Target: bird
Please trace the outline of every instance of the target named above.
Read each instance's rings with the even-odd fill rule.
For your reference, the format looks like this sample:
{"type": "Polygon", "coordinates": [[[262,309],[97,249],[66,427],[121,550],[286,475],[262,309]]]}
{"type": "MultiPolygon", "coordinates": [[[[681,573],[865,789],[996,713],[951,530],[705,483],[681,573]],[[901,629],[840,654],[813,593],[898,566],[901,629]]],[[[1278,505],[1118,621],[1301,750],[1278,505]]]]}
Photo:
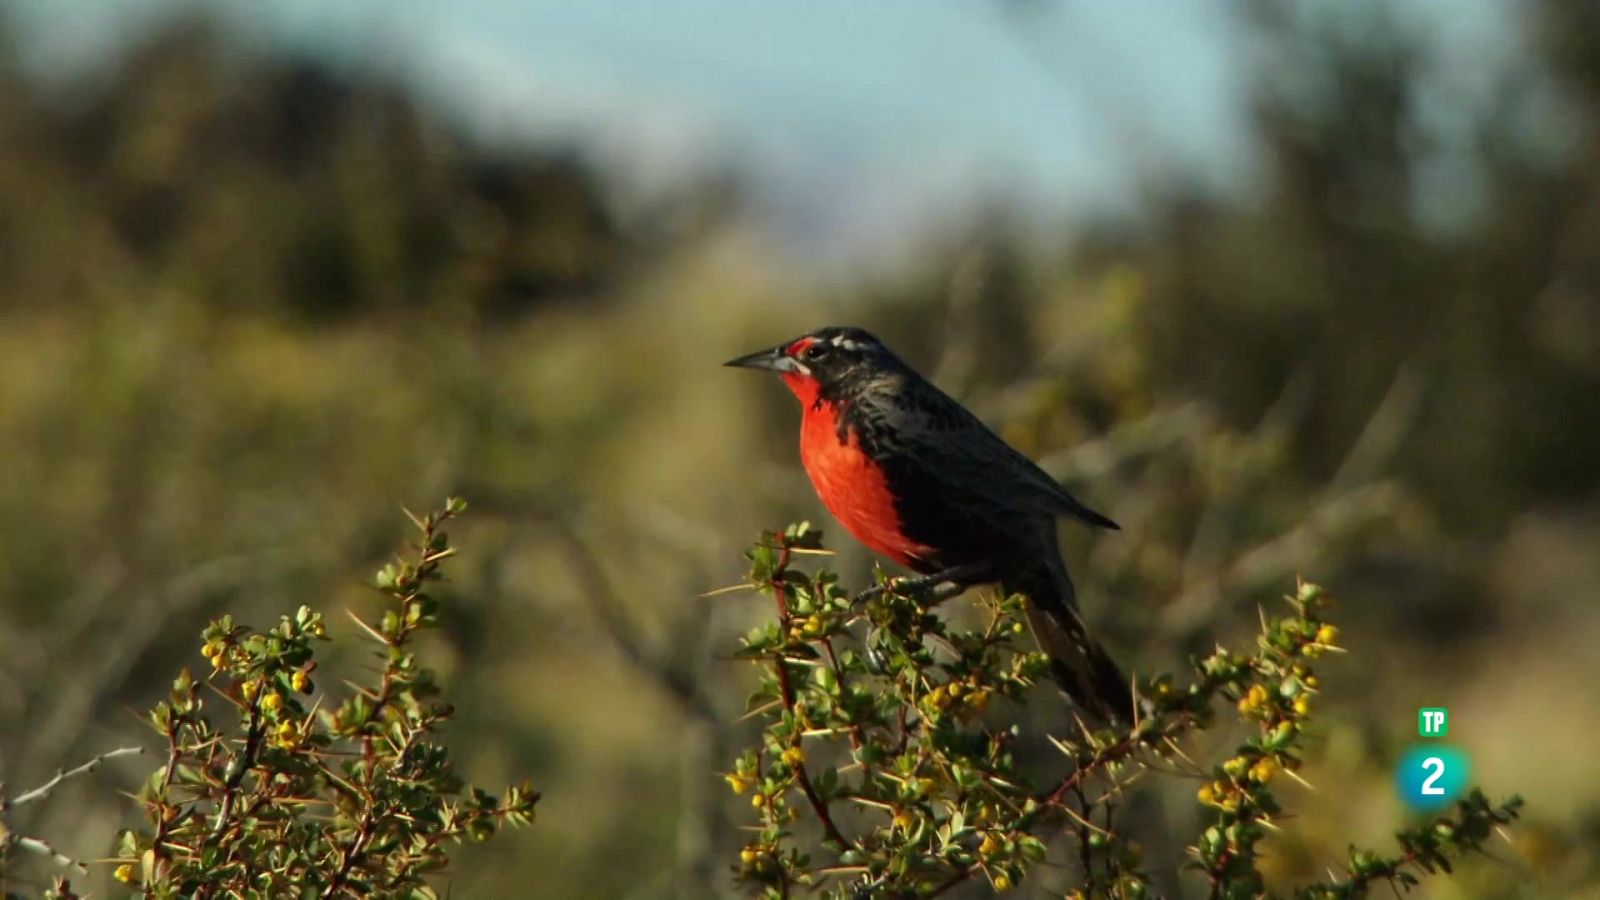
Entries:
{"type": "Polygon", "coordinates": [[[799,447],[802,464],[824,507],[860,542],[877,553],[928,578],[957,577],[966,585],[997,581],[1003,592],[1028,596],[1027,617],[1042,650],[1049,657],[1051,676],[1084,717],[1100,725],[1129,724],[1137,714],[1132,685],[1116,662],[1089,632],[1078,608],[1075,589],[1057,543],[1057,521],[1064,516],[1096,528],[1119,529],[1114,521],[1082,504],[1024,454],[1008,444],[963,405],[916,372],[870,332],[855,326],[826,326],[770,348],[734,358],[723,365],[774,372],[802,404],[799,447]]]}

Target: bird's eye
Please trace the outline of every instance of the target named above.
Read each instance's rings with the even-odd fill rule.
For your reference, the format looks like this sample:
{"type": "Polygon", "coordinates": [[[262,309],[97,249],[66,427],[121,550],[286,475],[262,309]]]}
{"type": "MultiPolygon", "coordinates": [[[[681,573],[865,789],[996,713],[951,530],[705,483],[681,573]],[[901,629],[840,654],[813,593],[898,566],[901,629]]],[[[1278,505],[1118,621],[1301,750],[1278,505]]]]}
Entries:
{"type": "Polygon", "coordinates": [[[824,342],[818,342],[808,345],[802,352],[802,357],[809,361],[818,361],[823,359],[828,356],[831,350],[831,345],[824,342]]]}

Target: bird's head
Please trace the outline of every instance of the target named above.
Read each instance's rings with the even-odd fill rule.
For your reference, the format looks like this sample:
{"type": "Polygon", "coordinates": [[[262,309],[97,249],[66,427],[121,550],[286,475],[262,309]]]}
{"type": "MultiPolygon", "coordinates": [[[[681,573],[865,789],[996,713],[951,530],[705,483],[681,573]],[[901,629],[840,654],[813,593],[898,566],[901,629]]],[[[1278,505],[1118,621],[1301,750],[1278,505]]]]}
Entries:
{"type": "Polygon", "coordinates": [[[724,365],[776,372],[802,401],[809,403],[853,380],[866,380],[901,371],[905,366],[877,338],[861,328],[845,326],[828,326],[770,348],[731,360],[724,365]]]}

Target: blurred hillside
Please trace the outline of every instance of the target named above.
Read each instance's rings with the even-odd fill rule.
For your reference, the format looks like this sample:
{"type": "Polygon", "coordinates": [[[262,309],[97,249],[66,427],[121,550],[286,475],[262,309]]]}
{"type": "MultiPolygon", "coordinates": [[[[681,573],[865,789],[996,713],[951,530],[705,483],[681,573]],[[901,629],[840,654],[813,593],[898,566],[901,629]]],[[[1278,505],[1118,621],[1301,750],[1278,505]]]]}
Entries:
{"type": "MultiPolygon", "coordinates": [[[[1258,3],[1249,17],[1257,180],[1239,197],[1153,178],[1133,219],[1088,223],[1072,237],[1039,233],[1001,204],[931,230],[918,263],[897,274],[823,285],[783,266],[727,184],[690,185],[662,208],[630,207],[576,148],[486,145],[382,77],[244,50],[202,22],[181,22],[133,45],[103,78],[48,89],[0,56],[0,567],[0,781],[30,785],[66,763],[143,734],[135,716],[195,654],[199,628],[224,610],[261,624],[305,601],[331,612],[374,602],[359,582],[402,533],[397,509],[462,491],[474,502],[440,652],[461,710],[452,737],[475,781],[531,773],[546,797],[537,826],[462,859],[454,896],[701,897],[723,893],[737,810],[717,776],[739,736],[745,672],[723,661],[758,608],[749,598],[697,596],[741,579],[740,549],[760,528],[822,515],[794,457],[792,402],[778,388],[716,364],[828,320],[867,325],[1125,527],[1117,535],[1066,539],[1090,614],[1141,669],[1167,668],[1255,625],[1255,607],[1306,573],[1343,597],[1349,659],[1329,667],[1324,754],[1306,774],[1322,790],[1288,794],[1302,829],[1274,848],[1283,885],[1319,873],[1353,841],[1379,842],[1403,820],[1386,776],[1423,705],[1444,705],[1487,790],[1528,796],[1529,823],[1502,857],[1425,887],[1422,897],[1581,897],[1600,889],[1600,792],[1589,748],[1600,735],[1600,658],[1600,123],[1600,10],[1579,0],[1541,0],[1522,9],[1524,56],[1482,107],[1457,107],[1445,141],[1426,40],[1378,3],[1336,17],[1258,3]]],[[[18,823],[81,857],[102,856],[126,810],[137,763],[74,787],[18,823]]],[[[1182,787],[1140,799],[1132,832],[1149,846],[1150,870],[1176,869],[1194,802],[1182,787]]],[[[836,534],[842,572],[864,579],[868,557],[836,534]]]]}

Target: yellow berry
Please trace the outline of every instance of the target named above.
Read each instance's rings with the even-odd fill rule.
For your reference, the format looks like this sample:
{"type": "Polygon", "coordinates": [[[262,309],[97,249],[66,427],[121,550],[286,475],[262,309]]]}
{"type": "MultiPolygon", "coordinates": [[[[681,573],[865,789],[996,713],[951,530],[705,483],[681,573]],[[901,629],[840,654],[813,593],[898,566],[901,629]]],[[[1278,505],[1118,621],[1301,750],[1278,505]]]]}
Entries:
{"type": "Polygon", "coordinates": [[[1312,689],[1316,689],[1319,685],[1319,679],[1314,675],[1307,675],[1303,680],[1306,687],[1312,689]]]}
{"type": "Polygon", "coordinates": [[[136,869],[132,864],[124,863],[116,867],[114,874],[114,878],[118,881],[125,884],[132,884],[137,880],[136,869]]]}
{"type": "Polygon", "coordinates": [[[964,691],[964,687],[962,683],[957,682],[953,682],[948,685],[947,691],[950,697],[955,698],[959,698],[964,691]]]}
{"type": "Polygon", "coordinates": [[[1329,624],[1325,624],[1318,629],[1315,638],[1317,643],[1325,645],[1333,645],[1338,637],[1339,631],[1336,626],[1329,624]]]}
{"type": "Polygon", "coordinates": [[[995,876],[993,880],[994,888],[998,891],[1006,891],[1010,889],[1012,885],[1011,881],[1006,874],[1002,873],[995,876]]]}
{"type": "Polygon", "coordinates": [[[282,721],[274,731],[274,741],[279,748],[289,749],[295,746],[299,739],[299,730],[297,724],[291,721],[282,721]]]}
{"type": "Polygon", "coordinates": [[[1295,699],[1293,703],[1294,712],[1298,715],[1303,716],[1309,714],[1310,708],[1310,701],[1308,696],[1302,694],[1295,699]]]}
{"type": "Polygon", "coordinates": [[[759,793],[752,795],[751,802],[752,807],[759,809],[763,808],[768,804],[768,799],[764,794],[759,793]]]}
{"type": "Polygon", "coordinates": [[[1211,805],[1215,802],[1216,798],[1215,792],[1210,784],[1201,787],[1197,793],[1197,798],[1199,802],[1205,805],[1211,805]]]}
{"type": "Polygon", "coordinates": [[[1238,708],[1242,714],[1251,714],[1258,710],[1266,704],[1268,697],[1266,690],[1262,685],[1256,684],[1251,686],[1246,695],[1239,701],[1238,708]]]}
{"type": "Polygon", "coordinates": [[[740,858],[743,863],[747,865],[754,863],[759,857],[758,852],[752,848],[746,847],[740,851],[740,858]]]}
{"type": "Polygon", "coordinates": [[[296,671],[291,677],[291,687],[296,691],[302,693],[308,693],[311,688],[311,681],[308,676],[304,671],[296,671]]]}

